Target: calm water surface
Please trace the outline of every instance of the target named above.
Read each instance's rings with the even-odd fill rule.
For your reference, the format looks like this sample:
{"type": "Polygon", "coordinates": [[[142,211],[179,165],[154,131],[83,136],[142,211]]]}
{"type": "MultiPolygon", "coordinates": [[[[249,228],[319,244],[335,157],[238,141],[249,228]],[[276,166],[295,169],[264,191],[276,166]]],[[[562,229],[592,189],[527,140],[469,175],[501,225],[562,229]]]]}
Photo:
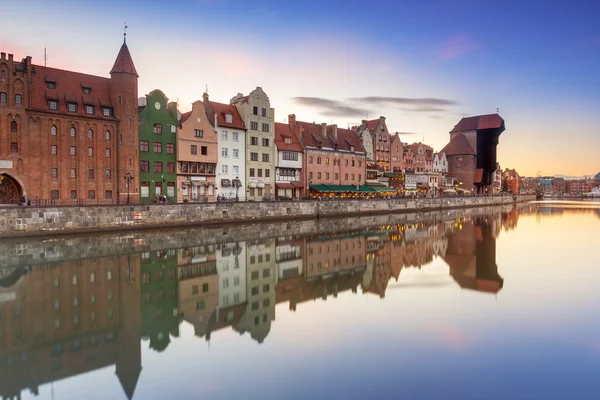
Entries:
{"type": "Polygon", "coordinates": [[[344,222],[354,230],[314,233],[281,235],[272,226],[273,238],[261,232],[261,239],[235,240],[241,231],[232,230],[224,240],[215,233],[190,231],[185,246],[164,247],[165,243],[183,241],[165,231],[161,240],[150,241],[150,233],[124,234],[102,239],[102,252],[96,238],[9,242],[0,254],[0,397],[8,399],[233,399],[332,399],[400,398],[415,399],[600,399],[600,209],[587,206],[530,205],[451,215],[435,215],[400,224],[380,223],[367,228],[352,219],[344,222]]]}

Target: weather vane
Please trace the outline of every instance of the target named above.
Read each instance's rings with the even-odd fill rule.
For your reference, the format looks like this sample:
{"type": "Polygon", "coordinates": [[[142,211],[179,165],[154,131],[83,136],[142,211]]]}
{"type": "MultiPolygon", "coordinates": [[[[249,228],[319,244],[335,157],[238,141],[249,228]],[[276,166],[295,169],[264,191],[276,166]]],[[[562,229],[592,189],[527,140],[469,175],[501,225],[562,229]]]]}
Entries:
{"type": "Polygon", "coordinates": [[[124,27],[124,43],[126,43],[126,30],[128,27],[128,26],[125,22],[124,27]]]}

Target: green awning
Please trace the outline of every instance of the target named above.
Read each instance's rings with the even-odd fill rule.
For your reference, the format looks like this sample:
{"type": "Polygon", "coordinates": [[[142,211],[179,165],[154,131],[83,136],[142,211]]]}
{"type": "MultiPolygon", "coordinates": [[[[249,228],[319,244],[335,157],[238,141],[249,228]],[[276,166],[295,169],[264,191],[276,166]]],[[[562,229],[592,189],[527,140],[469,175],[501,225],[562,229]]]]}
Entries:
{"type": "Polygon", "coordinates": [[[313,190],[320,192],[331,192],[331,191],[327,186],[319,184],[314,184],[316,185],[310,185],[310,189],[313,190]]]}
{"type": "Polygon", "coordinates": [[[351,185],[339,185],[344,188],[343,189],[344,192],[356,192],[358,191],[356,187],[357,186],[351,185]]]}
{"type": "Polygon", "coordinates": [[[360,188],[360,192],[370,193],[375,192],[375,190],[369,186],[361,185],[360,188]]]}
{"type": "Polygon", "coordinates": [[[376,192],[395,193],[397,192],[397,189],[387,187],[383,186],[373,186],[372,189],[374,189],[376,192]]]}
{"type": "Polygon", "coordinates": [[[338,193],[341,192],[345,192],[345,191],[341,185],[323,185],[330,189],[330,192],[334,192],[338,193]]]}

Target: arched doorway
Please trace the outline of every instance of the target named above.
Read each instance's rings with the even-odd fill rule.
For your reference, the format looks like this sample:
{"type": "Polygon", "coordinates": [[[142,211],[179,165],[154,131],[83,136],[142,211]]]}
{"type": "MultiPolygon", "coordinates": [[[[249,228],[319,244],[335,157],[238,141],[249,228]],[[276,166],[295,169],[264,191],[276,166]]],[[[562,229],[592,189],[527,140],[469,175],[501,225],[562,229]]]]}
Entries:
{"type": "Polygon", "coordinates": [[[6,174],[0,174],[0,204],[5,204],[18,203],[20,198],[24,194],[21,186],[15,179],[10,176],[6,174]]]}

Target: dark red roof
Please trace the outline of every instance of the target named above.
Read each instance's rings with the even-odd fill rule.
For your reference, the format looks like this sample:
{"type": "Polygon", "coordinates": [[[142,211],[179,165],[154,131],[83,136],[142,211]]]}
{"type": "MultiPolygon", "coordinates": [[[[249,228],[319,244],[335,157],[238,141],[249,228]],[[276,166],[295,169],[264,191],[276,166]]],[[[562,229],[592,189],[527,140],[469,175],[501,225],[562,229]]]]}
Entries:
{"type": "Polygon", "coordinates": [[[293,132],[290,128],[288,124],[280,123],[275,123],[275,134],[274,139],[276,146],[279,151],[290,151],[301,152],[303,151],[303,147],[298,138],[293,132]],[[285,143],[285,138],[290,138],[292,143],[285,143]]]}
{"type": "Polygon", "coordinates": [[[322,133],[322,125],[313,123],[309,123],[300,121],[296,121],[296,124],[304,129],[302,133],[302,145],[317,148],[320,142],[322,148],[328,148],[335,149],[337,144],[338,151],[340,150],[350,152],[353,145],[355,152],[365,153],[364,147],[359,139],[352,130],[337,128],[337,140],[334,136],[334,126],[327,126],[327,135],[325,138],[322,133]]]}
{"type": "Polygon", "coordinates": [[[57,114],[77,115],[112,120],[114,117],[106,117],[102,115],[101,105],[110,107],[110,79],[81,73],[34,65],[35,74],[31,76],[32,81],[29,87],[29,109],[36,110],[57,114]],[[67,112],[66,100],[77,103],[77,112],[67,112]],[[58,100],[58,110],[50,110],[48,106],[48,99],[58,100]],[[93,115],[86,114],[84,105],[96,105],[93,115]],[[92,90],[90,94],[83,95],[83,86],[92,90]],[[56,85],[56,89],[48,89],[47,82],[51,82],[56,85]]]}
{"type": "Polygon", "coordinates": [[[462,118],[456,126],[449,133],[470,131],[474,130],[495,129],[500,129],[504,130],[504,120],[497,114],[490,114],[484,115],[462,118]]]}
{"type": "Polygon", "coordinates": [[[449,156],[456,155],[477,155],[473,149],[464,135],[456,135],[439,153],[445,153],[449,156]]]}
{"type": "Polygon", "coordinates": [[[111,68],[110,74],[117,73],[126,73],[136,75],[134,76],[139,77],[135,68],[132,58],[128,49],[127,45],[124,43],[121,47],[112,69],[111,68]]]}
{"type": "MultiPolygon", "coordinates": [[[[214,115],[217,115],[217,122],[219,126],[237,129],[246,130],[244,123],[235,105],[226,104],[209,101],[208,100],[207,115],[212,126],[214,126],[214,115]],[[232,114],[232,123],[226,122],[226,114],[232,114]]],[[[206,101],[205,104],[206,107],[206,101]]]]}
{"type": "Polygon", "coordinates": [[[192,113],[192,111],[187,112],[182,114],[181,115],[179,122],[181,123],[185,122],[189,118],[192,113]]]}
{"type": "Polygon", "coordinates": [[[376,119],[374,120],[366,121],[367,126],[370,131],[372,131],[376,130],[377,126],[379,125],[380,119],[376,119]]]}

